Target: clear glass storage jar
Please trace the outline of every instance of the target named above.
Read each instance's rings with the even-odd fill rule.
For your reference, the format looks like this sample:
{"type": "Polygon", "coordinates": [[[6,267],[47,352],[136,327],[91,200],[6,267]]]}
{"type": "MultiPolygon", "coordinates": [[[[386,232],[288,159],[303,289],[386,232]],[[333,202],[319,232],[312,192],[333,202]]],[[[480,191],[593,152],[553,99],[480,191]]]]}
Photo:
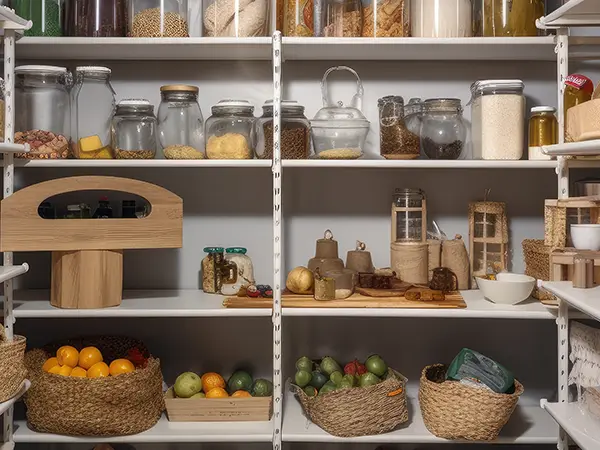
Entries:
{"type": "Polygon", "coordinates": [[[523,94],[524,84],[521,80],[485,80],[476,82],[471,85],[471,107],[473,158],[488,160],[521,160],[525,143],[525,98],[523,94]]]}
{"type": "Polygon", "coordinates": [[[421,98],[411,98],[404,108],[404,113],[406,126],[409,131],[418,136],[420,136],[421,127],[422,119],[423,103],[421,98]]]}
{"type": "Polygon", "coordinates": [[[72,150],[74,157],[82,159],[110,159],[114,157],[111,145],[111,123],[115,110],[115,93],[110,82],[111,68],[97,66],[81,66],[76,69],[76,79],[74,88],[72,92],[72,103],[73,125],[72,150]]]}
{"type": "Polygon", "coordinates": [[[205,36],[216,37],[246,37],[267,36],[270,30],[270,0],[243,0],[239,1],[225,0],[202,0],[204,33],[205,36]]]}
{"type": "Polygon", "coordinates": [[[335,292],[335,299],[345,299],[350,297],[354,292],[355,285],[357,284],[357,278],[358,276],[356,271],[349,269],[341,269],[337,270],[328,270],[324,272],[324,277],[333,279],[335,292]]]}
{"type": "Polygon", "coordinates": [[[468,37],[472,36],[473,29],[472,16],[473,5],[471,0],[411,0],[411,28],[413,37],[433,37],[437,38],[454,37],[468,37]]]}
{"type": "Polygon", "coordinates": [[[425,213],[425,193],[422,189],[404,188],[397,188],[393,195],[393,207],[395,214],[395,223],[391,224],[396,228],[395,232],[396,242],[424,242],[423,229],[423,222],[425,213]]]}
{"type": "MultiPolygon", "coordinates": [[[[316,13],[313,0],[283,0],[284,4],[284,16],[283,33],[285,36],[302,37],[311,37],[315,35],[314,24],[314,17],[316,13]]],[[[321,4],[322,8],[324,9],[324,0],[318,0],[321,4]]]]}
{"type": "Polygon", "coordinates": [[[230,282],[226,284],[224,281],[221,291],[222,295],[237,295],[242,288],[255,284],[253,264],[249,256],[247,256],[247,249],[240,247],[226,248],[225,260],[230,264],[230,270],[235,270],[235,274],[230,274],[229,278],[230,282]]]}
{"type": "Polygon", "coordinates": [[[187,0],[129,0],[129,35],[132,37],[189,37],[188,20],[188,9],[187,0]]]}
{"type": "Polygon", "coordinates": [[[419,136],[409,131],[407,127],[404,102],[403,98],[399,96],[387,96],[378,100],[380,131],[380,155],[387,159],[414,159],[419,157],[420,153],[420,143],[419,136]]]}
{"type": "Polygon", "coordinates": [[[410,4],[411,0],[363,0],[363,18],[362,37],[409,37],[411,32],[410,19],[410,4]]]}
{"type": "Polygon", "coordinates": [[[323,32],[324,37],[360,37],[362,34],[363,18],[360,0],[326,0],[325,25],[323,32]]]}
{"type": "Polygon", "coordinates": [[[112,123],[112,145],[116,159],[152,159],[155,157],[157,142],[157,120],[154,114],[154,107],[148,100],[142,99],[127,99],[119,102],[112,123]]]}
{"type": "MultiPolygon", "coordinates": [[[[310,154],[310,122],[304,115],[304,107],[295,101],[285,100],[281,102],[281,125],[280,146],[282,159],[307,159],[310,154]]],[[[271,159],[273,156],[273,104],[272,100],[267,100],[263,106],[263,115],[256,120],[255,130],[256,144],[256,154],[259,159],[271,159]]]]}
{"type": "Polygon", "coordinates": [[[56,159],[67,158],[69,154],[69,144],[71,137],[70,127],[71,123],[70,104],[70,90],[72,83],[72,75],[63,67],[36,65],[15,67],[15,133],[14,142],[18,144],[29,143],[31,148],[29,153],[16,153],[16,157],[32,159],[56,159]]]}
{"type": "Polygon", "coordinates": [[[165,158],[170,159],[202,159],[204,147],[204,121],[198,101],[198,87],[186,85],[167,85],[161,87],[161,101],[158,111],[158,127],[159,139],[165,158]]]}
{"type": "Polygon", "coordinates": [[[453,160],[460,158],[463,152],[466,136],[466,126],[463,117],[463,111],[460,99],[444,98],[437,99],[429,99],[424,102],[422,123],[421,130],[421,147],[425,155],[430,159],[453,160]]]}
{"type": "Polygon", "coordinates": [[[545,0],[475,0],[474,27],[476,36],[496,37],[511,36],[515,37],[520,36],[536,36],[540,34],[540,30],[536,26],[536,20],[545,14],[545,0]]]}
{"type": "Polygon", "coordinates": [[[554,145],[558,143],[558,121],[556,115],[556,109],[548,106],[539,106],[531,108],[531,116],[529,120],[529,146],[528,151],[530,160],[550,160],[552,157],[543,153],[540,146],[554,145]]]}
{"type": "Polygon", "coordinates": [[[65,6],[65,35],[76,37],[126,37],[128,24],[127,17],[127,0],[68,0],[65,6]]]}
{"type": "Polygon", "coordinates": [[[63,12],[62,10],[63,0],[12,0],[12,7],[17,15],[21,17],[32,21],[33,25],[30,29],[25,31],[26,36],[63,36],[63,12]]]}
{"type": "Polygon", "coordinates": [[[206,149],[206,158],[211,159],[252,159],[254,154],[254,147],[253,128],[255,119],[253,113],[255,108],[246,100],[221,100],[212,109],[212,115],[207,119],[205,127],[206,149]]]}

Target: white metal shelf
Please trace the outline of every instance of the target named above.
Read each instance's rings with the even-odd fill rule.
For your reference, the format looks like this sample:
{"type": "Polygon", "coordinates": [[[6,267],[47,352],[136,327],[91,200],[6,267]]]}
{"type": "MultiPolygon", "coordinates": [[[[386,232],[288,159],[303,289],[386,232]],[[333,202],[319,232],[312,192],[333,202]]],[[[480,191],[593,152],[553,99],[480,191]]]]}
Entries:
{"type": "Polygon", "coordinates": [[[596,156],[600,155],[600,140],[588,140],[590,141],[574,142],[570,142],[548,146],[542,146],[542,150],[548,154],[554,156],[596,156]]]}
{"type": "Polygon", "coordinates": [[[15,421],[14,443],[42,443],[49,444],[60,443],[64,444],[91,443],[173,443],[224,442],[271,442],[273,431],[272,421],[264,422],[206,422],[202,423],[184,422],[169,422],[164,415],[154,427],[142,433],[134,435],[103,438],[93,437],[76,437],[34,432],[28,427],[25,421],[15,421]]]}
{"type": "Polygon", "coordinates": [[[188,167],[195,168],[252,168],[271,167],[271,160],[210,160],[206,159],[202,160],[176,160],[158,159],[138,160],[120,159],[106,160],[100,159],[96,160],[86,159],[56,159],[52,160],[40,159],[15,159],[15,166],[27,168],[61,167],[68,168],[103,168],[126,167],[151,168],[184,168],[188,167]]]}
{"type": "Polygon", "coordinates": [[[558,166],[556,161],[537,161],[521,160],[517,161],[465,160],[425,160],[427,159],[405,160],[368,159],[346,160],[337,160],[310,159],[306,160],[282,160],[283,168],[383,168],[393,168],[436,169],[554,169],[558,166]]]}
{"type": "Polygon", "coordinates": [[[565,431],[582,450],[596,450],[600,448],[600,428],[596,419],[590,417],[589,413],[584,413],[578,403],[552,403],[542,400],[541,405],[547,412],[565,431]]]}
{"type": "Polygon", "coordinates": [[[28,380],[25,380],[22,384],[19,390],[16,395],[12,398],[4,402],[0,403],[0,415],[7,411],[10,407],[14,405],[14,403],[20,399],[30,387],[32,383],[28,380]]]}
{"type": "Polygon", "coordinates": [[[574,288],[571,281],[548,282],[546,281],[541,284],[544,288],[557,296],[566,302],[571,306],[591,317],[600,320],[600,286],[589,289],[582,289],[574,288]]]}
{"type": "Polygon", "coordinates": [[[8,266],[0,266],[0,282],[4,282],[16,277],[25,273],[29,270],[29,265],[26,263],[20,265],[8,266]]]}

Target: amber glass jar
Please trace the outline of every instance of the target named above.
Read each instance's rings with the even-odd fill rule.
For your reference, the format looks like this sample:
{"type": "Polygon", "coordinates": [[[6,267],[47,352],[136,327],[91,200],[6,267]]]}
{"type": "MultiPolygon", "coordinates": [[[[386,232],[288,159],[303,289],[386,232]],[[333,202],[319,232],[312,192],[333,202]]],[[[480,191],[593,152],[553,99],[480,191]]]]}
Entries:
{"type": "Polygon", "coordinates": [[[545,4],[544,0],[475,0],[474,28],[476,36],[496,37],[511,36],[536,36],[541,32],[536,26],[536,20],[545,14],[545,4]]]}
{"type": "Polygon", "coordinates": [[[593,82],[586,76],[579,74],[572,74],[566,77],[563,97],[565,141],[569,142],[571,140],[567,133],[567,124],[568,116],[567,112],[570,108],[591,100],[594,88],[593,82]]]}
{"type": "Polygon", "coordinates": [[[532,114],[529,121],[529,160],[548,160],[552,158],[548,155],[545,155],[541,150],[541,146],[553,145],[558,143],[558,122],[555,114],[556,108],[545,106],[541,106],[530,109],[532,114]]]}

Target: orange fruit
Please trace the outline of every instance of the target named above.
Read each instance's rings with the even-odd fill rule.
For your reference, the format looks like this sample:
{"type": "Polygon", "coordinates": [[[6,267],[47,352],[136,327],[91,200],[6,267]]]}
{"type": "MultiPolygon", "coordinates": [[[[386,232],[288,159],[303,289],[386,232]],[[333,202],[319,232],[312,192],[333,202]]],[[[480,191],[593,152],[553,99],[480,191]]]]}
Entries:
{"type": "Polygon", "coordinates": [[[87,377],[87,372],[84,368],[80,367],[76,367],[72,369],[70,376],[73,377],[80,377],[84,378],[87,377]]]}
{"type": "Polygon", "coordinates": [[[112,361],[109,367],[109,371],[111,376],[115,376],[126,373],[130,373],[134,371],[135,367],[132,362],[127,359],[117,359],[112,361]]]}
{"type": "Polygon", "coordinates": [[[206,398],[208,399],[215,398],[224,398],[228,397],[228,394],[226,390],[220,387],[215,387],[207,392],[206,394],[206,398]]]}
{"type": "Polygon", "coordinates": [[[88,370],[92,366],[97,363],[103,361],[103,357],[100,351],[95,347],[84,347],[79,354],[78,364],[82,369],[88,370]]]}
{"type": "Polygon", "coordinates": [[[67,377],[71,375],[73,369],[70,366],[64,365],[62,366],[61,366],[58,372],[59,375],[63,376],[67,376],[67,377]]]}
{"type": "Polygon", "coordinates": [[[48,373],[55,374],[60,374],[61,366],[57,364],[57,365],[52,367],[52,368],[48,370],[48,373]]]}
{"type": "Polygon", "coordinates": [[[90,378],[108,377],[110,373],[109,367],[106,363],[102,362],[98,362],[90,367],[87,371],[87,377],[90,378]]]}
{"type": "Polygon", "coordinates": [[[248,397],[252,397],[250,393],[244,390],[238,390],[231,395],[231,397],[238,397],[243,398],[248,397]]]}
{"type": "Polygon", "coordinates": [[[52,357],[48,359],[47,359],[43,365],[42,368],[44,372],[49,372],[50,370],[51,369],[56,366],[59,365],[58,360],[56,357],[52,357]]]}
{"type": "Polygon", "coordinates": [[[70,346],[63,346],[58,349],[57,353],[57,357],[58,363],[62,366],[66,365],[72,368],[77,367],[79,360],[79,352],[74,347],[70,346]]]}
{"type": "Polygon", "coordinates": [[[209,391],[215,388],[220,388],[224,389],[226,385],[225,381],[222,376],[217,373],[212,372],[208,372],[201,376],[202,386],[204,392],[208,394],[209,391]]]}

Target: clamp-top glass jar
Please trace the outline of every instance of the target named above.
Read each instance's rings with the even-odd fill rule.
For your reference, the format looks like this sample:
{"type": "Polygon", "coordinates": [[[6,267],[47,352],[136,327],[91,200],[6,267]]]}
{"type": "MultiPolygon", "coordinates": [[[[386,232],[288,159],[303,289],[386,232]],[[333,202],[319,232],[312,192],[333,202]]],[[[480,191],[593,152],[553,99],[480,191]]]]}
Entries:
{"type": "Polygon", "coordinates": [[[69,143],[71,138],[70,129],[71,116],[70,111],[70,97],[69,90],[72,84],[72,77],[65,67],[33,65],[15,67],[15,135],[14,142],[18,144],[30,143],[31,148],[29,153],[16,153],[16,157],[32,159],[56,159],[67,158],[69,154],[69,143]]]}
{"type": "Polygon", "coordinates": [[[466,137],[466,127],[463,117],[463,111],[460,99],[442,98],[437,99],[429,99],[424,102],[423,111],[424,109],[421,130],[421,146],[424,153],[429,159],[455,160],[461,157],[463,151],[466,137]]]}
{"type": "Polygon", "coordinates": [[[253,114],[254,108],[247,100],[221,100],[212,109],[212,115],[207,119],[205,128],[206,144],[206,156],[210,159],[252,159],[254,154],[253,128],[255,119],[253,114]]]}
{"type": "MultiPolygon", "coordinates": [[[[304,115],[304,107],[295,101],[281,101],[281,159],[308,159],[310,152],[310,122],[304,115]]],[[[273,104],[272,100],[267,100],[263,106],[263,115],[256,122],[255,130],[256,142],[256,154],[259,159],[271,159],[273,156],[273,104]]]]}
{"type": "Polygon", "coordinates": [[[115,110],[115,93],[110,82],[111,68],[97,66],[81,66],[76,68],[76,79],[75,86],[72,92],[73,124],[72,152],[76,158],[87,159],[110,159],[114,157],[111,145],[111,123],[115,110]]]}
{"type": "Polygon", "coordinates": [[[65,33],[68,36],[79,37],[125,37],[127,34],[127,0],[68,0],[65,6],[65,33]]]}
{"type": "Polygon", "coordinates": [[[187,0],[129,0],[129,18],[130,22],[129,35],[132,37],[189,37],[188,21],[188,9],[187,0]]]}
{"type": "Polygon", "coordinates": [[[142,99],[127,99],[119,102],[112,123],[112,145],[117,159],[152,159],[155,157],[157,142],[157,121],[154,115],[154,107],[148,100],[142,99]]]}
{"type": "Polygon", "coordinates": [[[167,85],[160,88],[162,100],[158,110],[158,125],[159,139],[165,158],[170,159],[202,159],[204,146],[204,121],[198,101],[198,87],[186,85],[167,85]]]}

